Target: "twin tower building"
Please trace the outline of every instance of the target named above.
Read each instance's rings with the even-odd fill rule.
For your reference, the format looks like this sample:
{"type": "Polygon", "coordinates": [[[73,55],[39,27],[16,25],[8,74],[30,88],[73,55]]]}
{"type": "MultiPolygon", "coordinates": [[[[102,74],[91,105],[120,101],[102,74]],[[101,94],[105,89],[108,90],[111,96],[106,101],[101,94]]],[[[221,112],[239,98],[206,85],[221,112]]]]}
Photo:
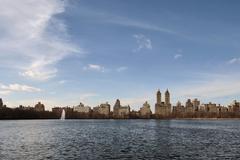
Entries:
{"type": "Polygon", "coordinates": [[[155,105],[155,116],[156,118],[169,117],[171,116],[171,107],[170,98],[170,94],[168,90],[168,88],[165,93],[165,102],[162,101],[161,93],[160,90],[158,90],[156,95],[157,97],[156,96],[157,100],[157,103],[155,105]]]}
{"type": "MultiPolygon", "coordinates": [[[[170,98],[170,94],[168,90],[166,90],[165,95],[165,102],[162,102],[161,95],[161,93],[159,89],[157,92],[157,101],[155,105],[155,118],[167,118],[171,116],[171,107],[170,98]]],[[[113,108],[113,118],[129,118],[130,114],[131,114],[130,107],[131,106],[121,106],[120,101],[121,100],[117,99],[115,104],[113,108]]],[[[143,106],[142,108],[141,106],[139,113],[141,117],[146,117],[150,118],[152,114],[150,107],[150,106],[146,101],[143,106]]]]}

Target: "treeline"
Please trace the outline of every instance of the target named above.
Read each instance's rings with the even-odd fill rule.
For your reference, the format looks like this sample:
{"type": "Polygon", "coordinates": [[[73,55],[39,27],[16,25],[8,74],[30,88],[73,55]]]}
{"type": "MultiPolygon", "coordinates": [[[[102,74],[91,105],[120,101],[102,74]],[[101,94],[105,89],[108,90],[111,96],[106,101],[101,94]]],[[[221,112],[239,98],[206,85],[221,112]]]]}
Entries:
{"type": "MultiPolygon", "coordinates": [[[[171,115],[163,117],[164,116],[157,116],[153,114],[146,116],[141,116],[136,112],[130,112],[130,114],[124,118],[127,119],[172,119],[177,118],[175,119],[188,118],[240,118],[240,112],[224,112],[220,113],[200,112],[188,113],[180,114],[176,114],[172,113],[171,115]]],[[[18,108],[1,108],[0,111],[0,118],[1,120],[22,119],[58,119],[62,116],[60,112],[54,112],[46,111],[40,112],[36,111],[33,109],[29,110],[25,110],[18,108]]],[[[111,111],[109,115],[103,115],[97,114],[93,112],[88,113],[81,113],[68,110],[67,112],[66,110],[66,119],[115,119],[112,112],[111,111]]]]}
{"type": "MultiPolygon", "coordinates": [[[[0,108],[0,120],[25,119],[60,119],[61,115],[61,113],[59,112],[41,111],[43,112],[36,111],[33,109],[28,110],[24,110],[19,108],[10,108],[4,107],[6,108],[0,108]]],[[[66,111],[65,119],[107,119],[112,117],[111,114],[109,115],[94,114],[93,112],[87,114],[76,112],[70,111],[66,111]]]]}
{"type": "Polygon", "coordinates": [[[20,119],[55,119],[59,118],[55,113],[47,111],[42,112],[38,112],[34,110],[24,110],[17,108],[14,109],[10,108],[4,108],[0,109],[0,118],[1,120],[20,119]]]}

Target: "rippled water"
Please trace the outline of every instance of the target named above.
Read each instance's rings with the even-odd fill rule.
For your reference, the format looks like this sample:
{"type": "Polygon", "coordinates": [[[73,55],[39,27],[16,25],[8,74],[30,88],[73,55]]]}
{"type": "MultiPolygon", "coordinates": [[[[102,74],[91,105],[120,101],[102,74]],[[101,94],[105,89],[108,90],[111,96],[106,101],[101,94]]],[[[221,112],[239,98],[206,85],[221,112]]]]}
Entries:
{"type": "Polygon", "coordinates": [[[240,158],[240,120],[67,120],[63,121],[57,120],[21,120],[19,121],[0,121],[0,155],[1,159],[16,159],[20,160],[49,159],[127,159],[215,159],[222,159],[227,158],[232,159],[236,159],[240,158]]]}

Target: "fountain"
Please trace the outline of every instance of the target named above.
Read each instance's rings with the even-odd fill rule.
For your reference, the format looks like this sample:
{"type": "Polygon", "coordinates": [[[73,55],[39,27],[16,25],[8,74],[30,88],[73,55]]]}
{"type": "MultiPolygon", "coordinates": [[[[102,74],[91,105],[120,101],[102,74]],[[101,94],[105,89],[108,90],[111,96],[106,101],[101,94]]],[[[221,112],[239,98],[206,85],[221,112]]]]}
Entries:
{"type": "Polygon", "coordinates": [[[65,120],[65,110],[63,109],[62,111],[60,120],[65,120]]]}

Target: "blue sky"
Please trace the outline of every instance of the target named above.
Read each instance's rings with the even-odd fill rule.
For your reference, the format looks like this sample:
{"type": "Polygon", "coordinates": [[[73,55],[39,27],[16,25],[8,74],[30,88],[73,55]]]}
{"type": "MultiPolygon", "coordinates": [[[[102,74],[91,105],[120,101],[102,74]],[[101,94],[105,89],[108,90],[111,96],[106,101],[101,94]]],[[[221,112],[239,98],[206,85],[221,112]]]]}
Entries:
{"type": "Polygon", "coordinates": [[[198,98],[204,103],[211,101],[216,103],[229,104],[234,99],[239,99],[240,91],[239,71],[240,59],[240,29],[240,2],[236,0],[229,1],[225,0],[200,1],[194,0],[172,0],[168,1],[158,0],[133,0],[129,1],[123,0],[70,0],[66,1],[56,0],[25,0],[21,1],[13,0],[0,0],[0,71],[1,75],[0,82],[0,96],[8,106],[14,107],[20,104],[27,105],[34,105],[37,101],[41,101],[47,105],[47,109],[56,106],[77,105],[81,101],[87,105],[94,106],[107,101],[113,105],[118,97],[124,105],[130,104],[133,109],[138,109],[145,101],[149,101],[153,108],[155,101],[155,94],[158,88],[164,93],[167,87],[170,91],[173,105],[179,100],[183,103],[189,98],[198,98]]]}

